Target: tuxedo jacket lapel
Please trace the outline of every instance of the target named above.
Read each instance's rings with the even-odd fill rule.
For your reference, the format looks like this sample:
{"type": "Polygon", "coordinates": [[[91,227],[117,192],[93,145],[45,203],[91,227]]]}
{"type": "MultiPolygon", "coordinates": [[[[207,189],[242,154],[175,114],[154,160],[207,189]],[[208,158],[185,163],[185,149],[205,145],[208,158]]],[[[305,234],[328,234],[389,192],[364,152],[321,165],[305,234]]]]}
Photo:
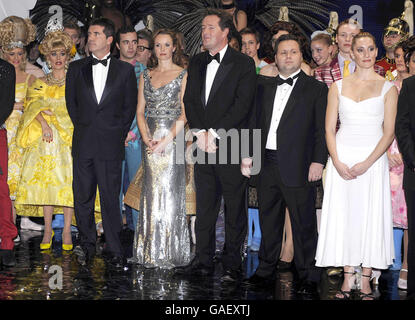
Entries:
{"type": "Polygon", "coordinates": [[[93,58],[89,57],[89,61],[83,66],[82,71],[83,75],[85,80],[86,86],[87,91],[91,94],[95,103],[98,104],[98,103],[94,88],[92,72],[92,59],[93,58]]]}
{"type": "Polygon", "coordinates": [[[105,85],[103,93],[101,99],[99,103],[101,105],[102,103],[109,94],[111,91],[115,82],[116,76],[116,65],[114,65],[118,62],[114,59],[116,58],[111,58],[109,64],[109,68],[105,85]]]}
{"type": "Polygon", "coordinates": [[[230,49],[231,48],[228,48],[220,64],[215,76],[209,96],[206,105],[208,105],[209,101],[211,101],[214,96],[229,72],[234,64],[231,58],[232,57],[232,53],[230,49]]]}
{"type": "MultiPolygon", "coordinates": [[[[204,108],[206,107],[206,103],[207,103],[205,99],[206,94],[206,76],[207,68],[206,59],[206,55],[204,55],[202,63],[200,65],[200,81],[201,85],[200,92],[201,101],[204,108]]],[[[205,53],[208,54],[208,52],[205,53]]]]}
{"type": "Polygon", "coordinates": [[[265,90],[263,97],[264,113],[265,133],[268,134],[270,127],[272,117],[274,102],[275,97],[277,88],[276,82],[273,77],[272,82],[270,79],[270,85],[269,85],[265,87],[266,92],[265,90]]]}
{"type": "Polygon", "coordinates": [[[303,71],[300,71],[300,74],[298,80],[297,80],[288,100],[284,110],[281,117],[280,122],[279,128],[284,125],[284,123],[286,119],[295,106],[299,98],[303,93],[303,89],[305,80],[304,77],[306,76],[303,71]]]}

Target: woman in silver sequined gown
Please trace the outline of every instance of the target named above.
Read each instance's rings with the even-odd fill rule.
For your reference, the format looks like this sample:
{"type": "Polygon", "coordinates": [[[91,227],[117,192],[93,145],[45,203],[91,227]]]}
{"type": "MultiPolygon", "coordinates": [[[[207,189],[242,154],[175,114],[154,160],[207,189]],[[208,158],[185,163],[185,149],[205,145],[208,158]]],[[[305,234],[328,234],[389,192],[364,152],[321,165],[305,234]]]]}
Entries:
{"type": "Polygon", "coordinates": [[[157,65],[154,69],[144,71],[140,80],[137,114],[138,125],[142,136],[145,150],[142,161],[143,173],[142,188],[140,202],[140,211],[135,235],[133,253],[134,261],[147,267],[158,267],[166,269],[186,265],[191,261],[190,240],[186,217],[185,178],[185,163],[176,159],[178,154],[184,159],[184,144],[176,144],[175,138],[177,133],[182,131],[186,121],[182,100],[187,76],[186,71],[174,63],[177,57],[175,34],[168,30],[161,30],[154,35],[154,53],[157,59],[157,65]],[[183,150],[176,150],[178,145],[183,145],[183,150]]]}

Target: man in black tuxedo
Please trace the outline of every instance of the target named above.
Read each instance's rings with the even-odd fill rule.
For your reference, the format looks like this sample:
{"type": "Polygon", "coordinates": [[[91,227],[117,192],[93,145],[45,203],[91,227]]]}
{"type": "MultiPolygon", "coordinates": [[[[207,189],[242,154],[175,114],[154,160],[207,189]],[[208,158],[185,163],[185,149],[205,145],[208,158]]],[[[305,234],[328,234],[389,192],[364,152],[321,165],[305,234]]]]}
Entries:
{"type": "Polygon", "coordinates": [[[247,232],[247,214],[245,200],[247,180],[241,173],[239,167],[240,160],[239,147],[240,142],[230,138],[227,134],[231,129],[240,135],[242,129],[248,128],[248,120],[251,114],[256,80],[255,64],[251,58],[236,51],[228,46],[232,24],[232,16],[219,10],[208,9],[202,22],[202,36],[203,46],[207,51],[196,55],[190,62],[188,70],[188,81],[184,97],[186,116],[194,133],[197,145],[197,153],[202,151],[206,164],[196,162],[195,167],[196,201],[197,209],[195,229],[196,237],[196,258],[184,272],[191,274],[208,275],[213,273],[213,259],[215,252],[215,227],[222,194],[226,205],[225,217],[225,248],[222,258],[224,273],[222,281],[234,281],[238,279],[241,263],[241,248],[247,232]],[[231,164],[231,149],[237,149],[236,160],[231,164]],[[213,159],[214,164],[208,164],[207,158],[213,159]],[[220,149],[223,142],[227,142],[226,148],[220,149]]]}
{"type": "Polygon", "coordinates": [[[110,48],[115,36],[114,24],[106,18],[99,18],[91,22],[88,31],[88,46],[91,53],[90,57],[72,62],[69,66],[66,81],[66,101],[68,112],[74,125],[72,149],[73,161],[73,183],[75,215],[79,231],[81,248],[88,259],[95,254],[96,236],[96,230],[94,216],[94,208],[96,193],[98,185],[101,199],[101,211],[106,242],[106,248],[113,262],[118,264],[123,262],[123,254],[120,239],[120,233],[122,229],[122,222],[119,210],[119,203],[118,196],[121,185],[121,166],[125,150],[124,143],[135,113],[137,102],[137,94],[136,79],[133,67],[129,64],[110,56],[110,48]]]}
{"type": "MultiPolygon", "coordinates": [[[[252,126],[261,130],[262,163],[257,185],[262,237],[259,253],[259,265],[254,275],[249,279],[249,283],[260,286],[268,286],[273,283],[283,235],[285,208],[288,207],[291,220],[294,244],[294,260],[301,282],[300,292],[309,293],[316,293],[316,284],[320,279],[320,271],[315,265],[315,255],[317,244],[317,227],[315,207],[316,189],[314,183],[321,179],[323,168],[328,155],[325,139],[324,125],[328,91],[326,86],[301,71],[302,56],[299,41],[294,35],[282,35],[275,45],[275,55],[279,73],[276,78],[260,76],[257,81],[256,108],[252,126]]],[[[241,170],[244,175],[250,177],[250,162],[244,158],[241,170]]]]}
{"type": "Polygon", "coordinates": [[[402,86],[399,97],[395,128],[395,132],[399,148],[403,158],[404,166],[404,170],[403,185],[407,207],[408,231],[408,266],[407,295],[408,299],[415,299],[415,235],[414,237],[415,229],[415,110],[414,106],[415,96],[415,77],[413,76],[404,80],[402,86]]]}

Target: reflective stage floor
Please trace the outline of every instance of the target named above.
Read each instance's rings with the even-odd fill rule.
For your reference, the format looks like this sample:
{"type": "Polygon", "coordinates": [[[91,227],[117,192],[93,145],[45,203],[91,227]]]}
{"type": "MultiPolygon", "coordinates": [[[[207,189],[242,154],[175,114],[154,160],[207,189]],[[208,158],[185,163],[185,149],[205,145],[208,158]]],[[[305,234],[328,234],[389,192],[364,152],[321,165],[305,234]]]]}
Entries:
{"type": "MultiPolygon", "coordinates": [[[[39,247],[42,237],[42,232],[20,230],[21,242],[15,246],[15,251],[17,263],[15,267],[7,268],[2,266],[0,272],[0,300],[99,300],[103,299],[140,300],[297,300],[301,298],[296,293],[298,283],[296,274],[294,270],[278,274],[275,284],[271,290],[260,292],[254,291],[242,283],[234,285],[223,285],[220,280],[221,270],[220,257],[216,263],[215,275],[211,278],[201,279],[178,279],[173,276],[173,272],[154,269],[145,269],[137,265],[128,265],[124,270],[115,272],[110,270],[102,255],[103,243],[101,239],[97,244],[97,255],[90,269],[81,268],[74,253],[63,253],[59,239],[61,235],[58,228],[52,250],[46,252],[40,251],[39,247]]],[[[386,271],[381,276],[379,286],[375,288],[375,294],[382,300],[404,300],[407,292],[398,290],[397,285],[399,271],[386,271]]],[[[320,287],[320,300],[332,299],[342,282],[341,276],[335,277],[328,277],[324,271],[320,287]]],[[[258,263],[257,253],[249,251],[244,261],[243,271],[245,276],[252,275],[258,263]]],[[[132,250],[133,233],[125,230],[122,235],[122,241],[127,254],[132,250]]],[[[218,242],[223,241],[223,230],[218,228],[218,242]]],[[[77,234],[73,233],[74,244],[77,244],[77,234]]]]}

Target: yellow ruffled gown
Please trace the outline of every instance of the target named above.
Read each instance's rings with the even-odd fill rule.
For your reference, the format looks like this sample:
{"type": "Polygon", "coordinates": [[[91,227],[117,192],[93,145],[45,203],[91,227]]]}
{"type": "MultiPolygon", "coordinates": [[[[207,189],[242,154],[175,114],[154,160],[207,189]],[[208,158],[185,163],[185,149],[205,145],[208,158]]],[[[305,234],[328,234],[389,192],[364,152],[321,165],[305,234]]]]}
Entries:
{"type": "MultiPolygon", "coordinates": [[[[17,187],[16,206],[17,213],[26,216],[43,217],[43,206],[47,205],[54,206],[54,214],[63,213],[63,207],[74,207],[72,186],[73,166],[71,151],[73,125],[67,111],[65,100],[65,86],[50,85],[38,78],[28,90],[26,98],[25,111],[17,133],[17,145],[24,150],[20,179],[17,187]],[[41,113],[52,130],[54,139],[49,143],[42,140],[42,129],[40,123],[34,118],[43,110],[52,110],[52,116],[41,113]]],[[[97,194],[95,209],[96,224],[101,221],[99,202],[99,195],[97,194]]]]}
{"type": "MultiPolygon", "coordinates": [[[[8,152],[8,182],[10,193],[10,198],[14,201],[16,197],[17,185],[19,181],[22,161],[23,155],[23,150],[17,146],[16,141],[16,135],[20,120],[21,120],[23,112],[19,110],[13,110],[9,117],[5,122],[6,130],[7,128],[8,152]]],[[[24,102],[26,97],[28,86],[28,81],[31,75],[28,75],[25,82],[19,83],[16,84],[15,95],[15,102],[24,102]]]]}

